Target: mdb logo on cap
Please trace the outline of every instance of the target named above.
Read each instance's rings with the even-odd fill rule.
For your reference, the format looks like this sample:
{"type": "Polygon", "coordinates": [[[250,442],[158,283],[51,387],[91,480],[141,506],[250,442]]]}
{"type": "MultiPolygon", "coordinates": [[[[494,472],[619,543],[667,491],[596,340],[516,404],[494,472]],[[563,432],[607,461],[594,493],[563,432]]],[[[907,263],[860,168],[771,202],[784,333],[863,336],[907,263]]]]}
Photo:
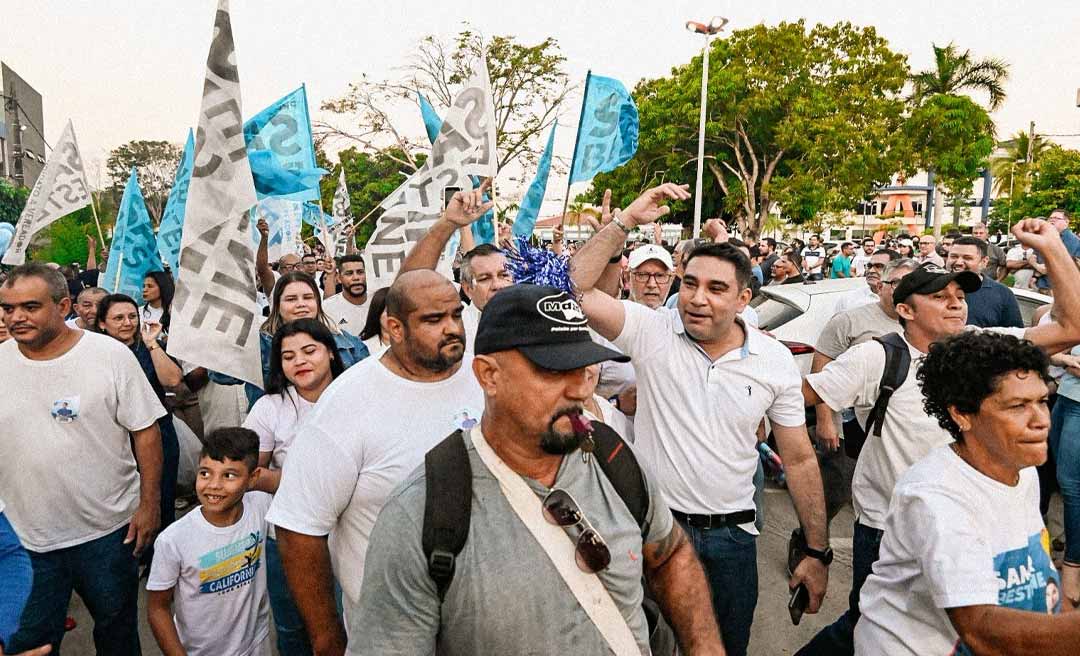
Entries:
{"type": "Polygon", "coordinates": [[[550,320],[561,324],[575,326],[586,326],[587,320],[582,310],[576,301],[571,298],[567,298],[565,293],[542,297],[537,303],[537,310],[540,315],[550,320]]]}

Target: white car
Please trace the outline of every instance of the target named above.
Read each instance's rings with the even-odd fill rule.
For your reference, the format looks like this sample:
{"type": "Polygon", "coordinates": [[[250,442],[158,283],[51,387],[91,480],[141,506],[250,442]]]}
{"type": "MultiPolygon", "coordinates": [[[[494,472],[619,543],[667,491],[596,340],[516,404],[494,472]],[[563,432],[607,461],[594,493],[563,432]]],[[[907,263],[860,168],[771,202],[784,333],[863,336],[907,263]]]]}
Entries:
{"type": "MultiPolygon", "coordinates": [[[[751,304],[758,314],[759,328],[768,332],[787,346],[795,357],[801,372],[805,375],[809,373],[814,352],[814,347],[825,324],[833,315],[837,301],[845,294],[857,289],[866,284],[863,278],[854,278],[761,287],[759,296],[752,300],[751,304]]],[[[1010,288],[1017,298],[1025,325],[1031,325],[1033,315],[1038,308],[1052,302],[1051,297],[1031,291],[1010,288]]]]}

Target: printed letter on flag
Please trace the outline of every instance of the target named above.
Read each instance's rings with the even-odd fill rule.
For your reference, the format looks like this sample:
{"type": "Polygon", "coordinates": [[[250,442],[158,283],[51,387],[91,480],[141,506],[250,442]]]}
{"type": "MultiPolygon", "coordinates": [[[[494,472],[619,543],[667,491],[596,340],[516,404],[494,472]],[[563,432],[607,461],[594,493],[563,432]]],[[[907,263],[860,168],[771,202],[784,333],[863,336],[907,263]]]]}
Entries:
{"type": "MultiPolygon", "coordinates": [[[[481,59],[476,73],[457,96],[444,119],[430,156],[422,167],[380,204],[386,210],[380,217],[364,252],[369,292],[389,286],[399,271],[405,256],[441,214],[445,189],[449,187],[468,188],[472,186],[469,176],[490,177],[495,175],[497,167],[494,109],[485,60],[481,59]]],[[[451,277],[451,262],[444,252],[436,270],[451,277]]]]}
{"type": "Polygon", "coordinates": [[[637,148],[639,125],[638,112],[632,98],[622,83],[615,79],[590,74],[587,83],[569,183],[591,180],[598,173],[612,170],[632,158],[637,148]]]}
{"type": "Polygon", "coordinates": [[[319,179],[326,171],[317,167],[305,87],[301,86],[258,113],[244,124],[244,136],[257,195],[260,200],[271,196],[303,201],[308,200],[317,201],[319,197],[319,179]]]}
{"type": "Polygon", "coordinates": [[[34,234],[62,217],[90,204],[91,198],[72,124],[70,119],[36,183],[20,216],[12,242],[2,260],[3,264],[18,265],[25,263],[25,253],[34,234]]]}
{"type": "Polygon", "coordinates": [[[133,166],[122,197],[109,254],[107,267],[100,285],[113,293],[125,294],[142,303],[143,280],[148,272],[163,270],[150,218],[138,183],[137,170],[133,166]]]}
{"type": "Polygon", "coordinates": [[[194,159],[194,137],[190,129],[183,153],[178,167],[174,179],[160,223],[157,236],[157,242],[161,260],[167,264],[174,280],[179,276],[179,256],[184,216],[194,159]]]}
{"type": "Polygon", "coordinates": [[[258,329],[262,320],[256,297],[254,251],[250,236],[250,208],[255,205],[256,197],[244,140],[239,78],[227,0],[219,0],[209,55],[195,146],[194,165],[188,192],[180,258],[180,271],[172,311],[172,321],[168,350],[174,357],[263,387],[258,329]]]}

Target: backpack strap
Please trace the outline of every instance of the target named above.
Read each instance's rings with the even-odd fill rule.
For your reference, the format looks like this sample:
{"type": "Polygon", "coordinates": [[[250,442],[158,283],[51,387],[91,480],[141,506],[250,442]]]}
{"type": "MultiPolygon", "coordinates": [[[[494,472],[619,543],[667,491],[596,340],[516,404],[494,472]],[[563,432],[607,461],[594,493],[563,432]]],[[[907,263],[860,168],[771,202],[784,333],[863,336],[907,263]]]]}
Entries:
{"type": "Polygon", "coordinates": [[[425,506],[422,533],[422,546],[428,565],[429,574],[436,584],[441,602],[454,576],[456,557],[465,545],[469,533],[472,495],[472,476],[470,463],[462,430],[457,430],[425,455],[425,475],[426,479],[425,506]]]}
{"type": "Polygon", "coordinates": [[[612,484],[618,494],[640,527],[643,538],[647,533],[646,519],[649,511],[649,495],[643,473],[636,457],[623,438],[611,427],[599,421],[592,421],[593,437],[596,447],[593,454],[597,463],[612,484]]]}
{"type": "Polygon", "coordinates": [[[898,333],[893,332],[873,338],[883,346],[886,357],[884,369],[879,385],[879,393],[876,401],[867,420],[867,432],[880,437],[887,408],[892,395],[905,381],[910,368],[910,353],[908,345],[898,333]]]}

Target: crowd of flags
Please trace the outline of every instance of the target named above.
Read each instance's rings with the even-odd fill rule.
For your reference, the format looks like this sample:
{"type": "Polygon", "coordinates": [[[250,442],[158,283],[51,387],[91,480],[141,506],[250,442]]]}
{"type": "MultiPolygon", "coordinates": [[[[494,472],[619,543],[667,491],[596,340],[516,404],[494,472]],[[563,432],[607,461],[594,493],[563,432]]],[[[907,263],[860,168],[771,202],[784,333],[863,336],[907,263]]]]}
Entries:
{"type": "MultiPolygon", "coordinates": [[[[253,256],[260,237],[255,225],[261,217],[270,226],[269,254],[272,261],[287,253],[302,253],[301,228],[307,222],[330,254],[337,251],[347,229],[354,224],[343,166],[329,215],[321,208],[320,179],[329,173],[317,165],[306,90],[302,84],[240,125],[241,99],[228,0],[218,1],[197,130],[189,132],[156,234],[133,168],[126,184],[114,229],[102,287],[141,300],[142,280],[148,272],[169,269],[177,284],[169,346],[172,355],[260,385],[261,381],[253,256]]],[[[482,58],[476,76],[465,85],[443,117],[421,93],[417,101],[432,150],[424,165],[379,205],[383,210],[365,253],[371,292],[391,282],[406,251],[441,213],[447,194],[455,188],[474,188],[497,172],[495,117],[486,63],[482,58]]],[[[637,149],[638,115],[631,96],[621,82],[588,73],[568,183],[585,182],[628,161],[637,149]]],[[[16,226],[0,223],[0,251],[4,265],[22,264],[32,236],[58,219],[93,203],[72,125],[69,121],[36,183],[16,226]]],[[[531,236],[546,192],[557,124],[553,122],[533,180],[521,202],[513,227],[515,237],[531,236]]],[[[472,226],[475,243],[495,241],[494,214],[489,212],[472,226]]],[[[440,266],[448,272],[456,239],[440,266]]]]}

